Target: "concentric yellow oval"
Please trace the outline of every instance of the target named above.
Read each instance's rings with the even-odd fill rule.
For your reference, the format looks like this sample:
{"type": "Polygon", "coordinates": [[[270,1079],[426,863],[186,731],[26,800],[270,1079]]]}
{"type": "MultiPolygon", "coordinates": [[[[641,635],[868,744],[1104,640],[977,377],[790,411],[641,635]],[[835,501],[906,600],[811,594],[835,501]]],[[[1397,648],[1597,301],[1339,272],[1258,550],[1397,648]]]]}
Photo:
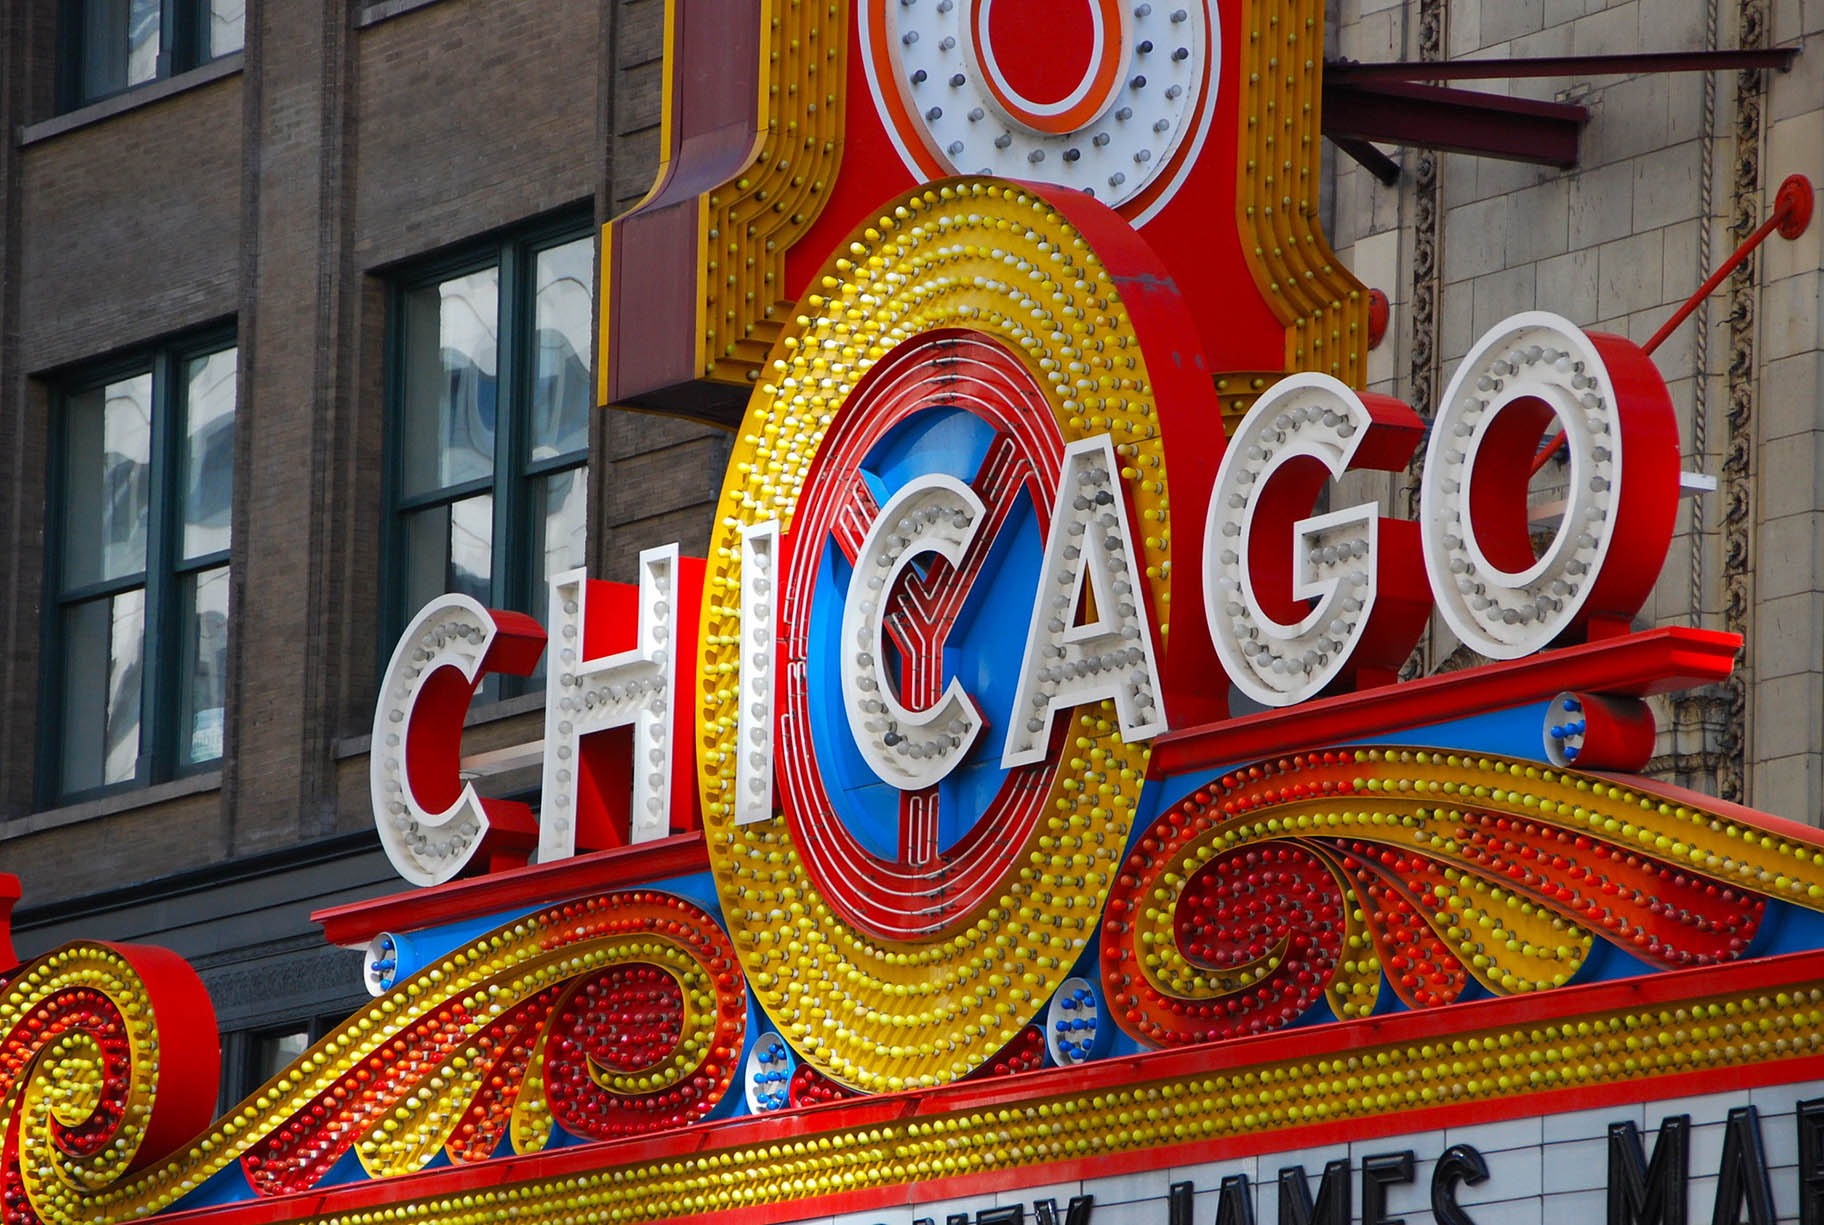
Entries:
{"type": "Polygon", "coordinates": [[[1024,856],[967,922],[925,942],[898,942],[868,934],[843,918],[811,882],[784,817],[736,826],[733,820],[742,525],[777,520],[788,537],[807,474],[858,382],[876,362],[904,341],[938,329],[971,329],[993,339],[1021,358],[1045,393],[1065,442],[1109,433],[1120,457],[1155,618],[1163,635],[1171,588],[1171,529],[1154,378],[1113,270],[1065,212],[1096,227],[1112,221],[1129,259],[1152,261],[1116,216],[1081,199],[1059,205],[1026,185],[975,177],[930,184],[889,203],[828,262],[772,356],[739,430],[719,505],[709,558],[701,646],[700,781],[708,848],[727,923],[761,1004],[800,1055],[838,1081],[875,1092],[948,1082],[976,1069],[1035,1017],[1091,939],[1136,812],[1149,746],[1121,741],[1110,705],[1074,711],[1070,748],[1048,781],[1048,805],[1024,856]]]}

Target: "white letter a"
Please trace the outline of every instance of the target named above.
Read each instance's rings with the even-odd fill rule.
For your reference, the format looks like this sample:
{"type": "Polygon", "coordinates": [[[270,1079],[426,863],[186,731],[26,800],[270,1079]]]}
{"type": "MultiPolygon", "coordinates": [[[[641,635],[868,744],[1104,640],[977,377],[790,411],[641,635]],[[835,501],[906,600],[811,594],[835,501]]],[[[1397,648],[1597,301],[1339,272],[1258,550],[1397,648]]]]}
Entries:
{"type": "Polygon", "coordinates": [[[1066,449],[1002,760],[1003,769],[1035,763],[1047,757],[1052,723],[1059,712],[1092,701],[1113,700],[1122,737],[1132,743],[1166,731],[1153,642],[1114,450],[1107,434],[1071,443],[1066,449]],[[1077,625],[1086,576],[1093,605],[1093,620],[1077,625]]]}

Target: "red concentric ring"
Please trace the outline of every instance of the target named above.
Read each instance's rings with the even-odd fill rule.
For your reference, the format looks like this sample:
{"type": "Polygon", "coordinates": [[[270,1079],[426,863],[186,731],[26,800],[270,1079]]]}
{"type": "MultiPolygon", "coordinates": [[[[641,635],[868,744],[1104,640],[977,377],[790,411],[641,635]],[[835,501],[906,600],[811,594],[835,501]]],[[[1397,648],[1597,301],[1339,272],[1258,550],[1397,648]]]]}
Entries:
{"type": "Polygon", "coordinates": [[[1106,110],[1120,85],[1128,55],[1120,0],[975,0],[975,10],[968,27],[973,38],[977,60],[989,93],[1010,118],[1038,132],[1061,135],[1083,127],[1106,110]],[[997,46],[997,30],[1008,43],[1006,31],[1030,29],[1050,22],[1056,42],[1042,55],[1025,46],[997,46]]]}
{"type": "MultiPolygon", "coordinates": [[[[782,805],[807,870],[823,896],[849,921],[880,938],[928,940],[974,920],[974,910],[994,893],[1024,854],[1048,793],[1047,776],[1056,766],[1040,765],[1010,771],[988,808],[953,846],[917,860],[907,854],[891,861],[869,850],[848,828],[815,762],[807,687],[808,612],[825,539],[855,531],[861,462],[886,433],[919,412],[938,408],[967,411],[995,428],[999,435],[983,468],[1005,491],[1024,490],[1036,511],[1041,536],[1048,527],[1051,494],[1061,469],[1063,442],[1050,406],[1031,372],[1007,350],[981,334],[940,330],[920,335],[881,359],[846,401],[804,486],[807,492],[790,529],[784,585],[786,614],[782,618],[778,776],[782,805]]],[[[907,821],[935,820],[936,813],[909,812],[902,799],[902,842],[907,821]]]]}

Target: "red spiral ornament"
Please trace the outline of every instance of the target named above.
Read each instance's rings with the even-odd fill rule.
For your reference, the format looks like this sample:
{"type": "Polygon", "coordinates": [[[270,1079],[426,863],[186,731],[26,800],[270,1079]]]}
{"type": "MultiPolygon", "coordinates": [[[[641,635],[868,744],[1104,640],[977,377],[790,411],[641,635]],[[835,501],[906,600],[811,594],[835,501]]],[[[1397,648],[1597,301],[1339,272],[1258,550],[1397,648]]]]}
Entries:
{"type": "MultiPolygon", "coordinates": [[[[712,1031],[706,1035],[687,1035],[687,988],[665,970],[641,963],[611,968],[575,984],[559,1007],[546,1041],[545,1089],[552,1116],[569,1131],[593,1139],[611,1138],[691,1123],[704,1116],[720,1101],[732,1080],[745,1022],[745,1001],[726,995],[717,1001],[712,1031]],[[692,1063],[679,1058],[681,1038],[705,1037],[706,1056],[692,1063]]],[[[722,950],[721,956],[732,960],[732,950],[722,950]]]]}
{"type": "MultiPolygon", "coordinates": [[[[1202,1042],[1275,1029],[1301,1016],[1324,992],[1344,947],[1344,896],[1329,867],[1313,849],[1289,843],[1267,843],[1218,856],[1187,880],[1172,917],[1177,949],[1198,985],[1178,981],[1163,987],[1138,970],[1165,959],[1110,942],[1105,953],[1105,976],[1117,1016],[1148,1040],[1163,1046],[1202,1042]]],[[[1123,916],[1147,905],[1149,858],[1165,848],[1158,838],[1147,836],[1118,880],[1109,907],[1111,927],[1123,916]]]]}
{"type": "Polygon", "coordinates": [[[727,936],[703,910],[688,901],[654,891],[636,890],[573,902],[508,923],[433,967],[448,983],[457,966],[482,967],[487,976],[460,990],[448,988],[416,1017],[394,1019],[383,1042],[361,1041],[385,1013],[383,1002],[356,1016],[313,1048],[313,1053],[359,1050],[301,1106],[279,1117],[240,1158],[255,1191],[271,1196],[314,1187],[352,1147],[375,1177],[420,1167],[440,1147],[455,1163],[486,1160],[510,1133],[521,1151],[543,1146],[551,1119],[587,1138],[638,1133],[690,1122],[711,1110],[729,1088],[746,1021],[745,985],[727,936]],[[387,1129],[410,1117],[411,1128],[387,1129]]]}
{"type": "MultiPolygon", "coordinates": [[[[66,1035],[77,1034],[87,1037],[98,1055],[102,1091],[93,1111],[78,1126],[66,1126],[53,1117],[50,1121],[51,1141],[64,1156],[79,1159],[93,1156],[118,1129],[125,1112],[130,1052],[125,1022],[113,1002],[97,991],[80,988],[61,992],[38,1005],[0,1041],[0,1084],[21,1083],[31,1063],[45,1052],[57,1050],[66,1035]]],[[[5,1170],[0,1171],[0,1220],[7,1225],[32,1225],[38,1218],[30,1206],[18,1162],[18,1117],[8,1121],[5,1170]]]]}
{"type": "Polygon", "coordinates": [[[521,1094],[539,1035],[562,989],[549,988],[508,1013],[498,1024],[478,1036],[476,1043],[483,1060],[483,1090],[472,1099],[444,1148],[451,1160],[459,1164],[483,1161],[494,1155],[510,1128],[513,1110],[521,1094]]]}
{"type": "Polygon", "coordinates": [[[1521,760],[1426,749],[1326,750],[1247,766],[1199,788],[1159,817],[1137,840],[1112,888],[1103,927],[1102,978],[1116,1021],[1133,1036],[1156,1045],[1177,1045],[1270,1031],[1322,1013],[1345,1019],[1364,1017],[1386,1005],[1385,987],[1408,1009],[1453,1004],[1475,984],[1497,995],[1549,990],[1573,981],[1600,939],[1655,967],[1674,968],[1727,962],[1747,952],[1765,916],[1768,891],[1819,910],[1824,900],[1773,865],[1815,854],[1705,811],[1702,797],[1521,760]]]}
{"type": "Polygon", "coordinates": [[[104,1188],[170,1153],[207,1126],[214,1105],[220,1059],[212,1008],[202,984],[188,964],[168,950],[130,945],[72,944],[16,970],[0,991],[0,1143],[0,1221],[7,1225],[33,1225],[69,1201],[104,1188]],[[159,1044],[160,1032],[185,1034],[185,1041],[159,1044]]]}
{"type": "Polygon", "coordinates": [[[1470,981],[1468,973],[1424,919],[1420,907],[1436,909],[1437,897],[1428,890],[1415,897],[1410,882],[1428,879],[1435,864],[1359,841],[1350,841],[1342,863],[1359,895],[1368,901],[1367,919],[1379,956],[1395,994],[1410,1008],[1434,1007],[1456,1001],[1470,981]]]}

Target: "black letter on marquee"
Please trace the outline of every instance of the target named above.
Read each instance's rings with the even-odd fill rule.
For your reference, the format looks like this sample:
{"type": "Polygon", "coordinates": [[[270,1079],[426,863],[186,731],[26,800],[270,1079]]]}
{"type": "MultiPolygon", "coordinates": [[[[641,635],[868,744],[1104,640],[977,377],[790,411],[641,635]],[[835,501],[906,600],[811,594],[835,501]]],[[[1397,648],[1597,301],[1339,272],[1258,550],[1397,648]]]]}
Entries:
{"type": "Polygon", "coordinates": [[[1168,1225],[1193,1225],[1194,1185],[1190,1180],[1171,1184],[1168,1193],[1168,1225]]]}
{"type": "MultiPolygon", "coordinates": [[[[1256,1225],[1247,1175],[1238,1174],[1225,1177],[1221,1180],[1215,1225],[1256,1225]]],[[[1193,1182],[1172,1183],[1169,1194],[1169,1225],[1194,1225],[1193,1214],[1195,1188],[1193,1182]]]]}
{"type": "Polygon", "coordinates": [[[1748,1212],[1748,1225],[1776,1225],[1772,1194],[1756,1109],[1750,1106],[1731,1109],[1728,1115],[1712,1225],[1739,1225],[1744,1204],[1748,1212]]]}
{"type": "Polygon", "coordinates": [[[1351,1225],[1352,1210],[1349,1161],[1344,1159],[1328,1162],[1325,1168],[1315,1208],[1311,1198],[1303,1165],[1280,1169],[1279,1174],[1279,1225],[1351,1225]]]}
{"type": "Polygon", "coordinates": [[[1687,1183],[1689,1140],[1689,1119],[1686,1114],[1662,1119],[1650,1166],[1645,1162],[1638,1128],[1631,1121],[1609,1126],[1609,1170],[1607,1200],[1607,1225],[1687,1225],[1687,1183]]]}
{"type": "Polygon", "coordinates": [[[1459,1143],[1447,1149],[1440,1158],[1434,1170],[1431,1185],[1431,1206],[1437,1225],[1475,1225],[1456,1201],[1455,1190],[1458,1182],[1476,1186],[1489,1179],[1489,1170],[1483,1157],[1474,1146],[1459,1143]]]}
{"type": "Polygon", "coordinates": [[[1024,1209],[1022,1205],[1016,1204],[978,1211],[975,1217],[975,1225],[1024,1225],[1024,1209]]]}
{"type": "Polygon", "coordinates": [[[1474,1145],[1449,1145],[1432,1172],[1432,1216],[1437,1219],[1437,1225],[1477,1225],[1457,1202],[1457,1183],[1466,1183],[1474,1188],[1488,1181],[1488,1163],[1481,1158],[1481,1150],[1474,1145]]]}
{"type": "Polygon", "coordinates": [[[1394,1154],[1380,1154],[1365,1158],[1362,1163],[1362,1225],[1405,1225],[1404,1218],[1391,1218],[1386,1215],[1387,1187],[1392,1184],[1408,1184],[1414,1181],[1414,1153],[1410,1150],[1394,1154]]]}
{"type": "Polygon", "coordinates": [[[1798,1102],[1796,1118],[1799,1158],[1800,1225],[1824,1225],[1824,1098],[1798,1102]]]}
{"type": "MultiPolygon", "coordinates": [[[[1077,1195],[1070,1199],[1062,1225],[1089,1225],[1093,1203],[1093,1196],[1077,1195]]],[[[1059,1225],[1060,1220],[1054,1199],[1047,1199],[1042,1201],[1034,1200],[1034,1212],[1038,1225],[1059,1225]]]]}
{"type": "Polygon", "coordinates": [[[1215,1225],[1255,1225],[1256,1219],[1247,1176],[1243,1173],[1224,1177],[1221,1181],[1215,1225]]]}

